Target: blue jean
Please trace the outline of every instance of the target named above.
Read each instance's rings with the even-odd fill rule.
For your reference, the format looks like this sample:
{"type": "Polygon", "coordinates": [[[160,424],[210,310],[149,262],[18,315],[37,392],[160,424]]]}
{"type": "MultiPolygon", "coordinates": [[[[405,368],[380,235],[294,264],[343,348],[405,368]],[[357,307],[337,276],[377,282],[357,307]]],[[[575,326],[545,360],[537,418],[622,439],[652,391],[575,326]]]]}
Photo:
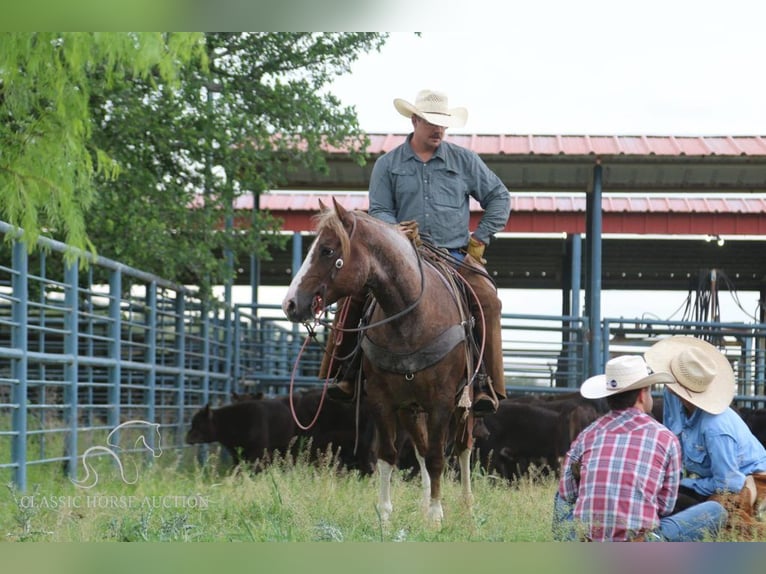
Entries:
{"type": "MultiPolygon", "coordinates": [[[[688,508],[675,514],[661,518],[659,528],[646,534],[646,540],[691,542],[701,541],[707,536],[715,536],[727,518],[727,512],[722,505],[714,501],[706,501],[688,508]]],[[[573,541],[578,540],[573,513],[575,504],[568,503],[556,492],[554,499],[553,528],[554,539],[558,541],[573,541]]]]}

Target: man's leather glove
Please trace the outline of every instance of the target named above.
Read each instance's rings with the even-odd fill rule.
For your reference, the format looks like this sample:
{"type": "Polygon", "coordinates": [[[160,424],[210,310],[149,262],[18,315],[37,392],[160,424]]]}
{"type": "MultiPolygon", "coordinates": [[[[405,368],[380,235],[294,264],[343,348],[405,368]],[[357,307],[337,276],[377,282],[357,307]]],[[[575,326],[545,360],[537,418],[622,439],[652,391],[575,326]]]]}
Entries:
{"type": "Polygon", "coordinates": [[[419,233],[418,226],[417,222],[413,220],[409,220],[398,223],[399,228],[416,247],[420,247],[422,244],[419,233]]]}
{"type": "Polygon", "coordinates": [[[466,250],[468,254],[472,256],[476,261],[481,263],[482,265],[486,265],[487,261],[483,256],[486,246],[486,244],[477,239],[472,235],[471,235],[468,246],[466,250]]]}

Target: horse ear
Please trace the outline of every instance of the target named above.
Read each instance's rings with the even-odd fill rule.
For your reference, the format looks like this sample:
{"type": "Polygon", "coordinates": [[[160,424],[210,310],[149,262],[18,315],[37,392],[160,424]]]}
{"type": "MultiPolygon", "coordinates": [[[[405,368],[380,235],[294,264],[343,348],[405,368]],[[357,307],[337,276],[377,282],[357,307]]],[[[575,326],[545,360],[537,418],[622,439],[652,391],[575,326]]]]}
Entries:
{"type": "Polygon", "coordinates": [[[341,220],[344,220],[346,215],[347,211],[335,198],[333,195],[333,203],[336,213],[341,220]]]}
{"type": "Polygon", "coordinates": [[[320,206],[320,211],[324,211],[328,209],[328,208],[322,200],[321,198],[318,198],[319,208],[320,206]]]}

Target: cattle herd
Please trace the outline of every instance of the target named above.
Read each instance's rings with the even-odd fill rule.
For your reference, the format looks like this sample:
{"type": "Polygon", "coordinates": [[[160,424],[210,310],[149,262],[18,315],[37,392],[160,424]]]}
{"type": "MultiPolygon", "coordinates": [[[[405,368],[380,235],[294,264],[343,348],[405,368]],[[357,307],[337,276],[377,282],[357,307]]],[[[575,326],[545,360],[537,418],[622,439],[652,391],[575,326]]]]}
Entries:
{"type": "MultiPolygon", "coordinates": [[[[291,406],[290,395],[266,397],[261,394],[232,394],[231,403],[215,408],[208,404],[194,414],[186,439],[187,444],[218,443],[226,449],[234,464],[246,463],[255,471],[261,470],[278,454],[281,458],[305,456],[311,461],[329,463],[346,470],[355,470],[364,475],[372,474],[375,467],[375,432],[367,414],[364,399],[359,405],[334,401],[324,397],[322,387],[293,393],[291,406]]],[[[512,395],[500,404],[498,411],[475,421],[473,462],[490,475],[511,481],[532,471],[557,473],[560,462],[577,434],[607,410],[605,402],[583,399],[577,391],[569,393],[541,393],[512,395]]],[[[766,409],[736,409],[760,441],[766,445],[766,409]]],[[[401,437],[399,468],[415,476],[418,467],[412,447],[406,437],[401,437]]],[[[657,397],[652,415],[662,420],[662,399],[657,397]]]]}

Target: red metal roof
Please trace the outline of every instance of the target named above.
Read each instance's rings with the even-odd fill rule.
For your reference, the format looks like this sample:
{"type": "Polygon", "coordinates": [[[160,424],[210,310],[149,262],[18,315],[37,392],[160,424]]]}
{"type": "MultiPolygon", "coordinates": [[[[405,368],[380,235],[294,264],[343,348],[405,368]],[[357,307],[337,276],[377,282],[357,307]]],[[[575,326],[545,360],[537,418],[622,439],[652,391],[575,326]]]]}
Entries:
{"type": "MultiPolygon", "coordinates": [[[[687,196],[664,197],[651,195],[643,196],[614,195],[602,197],[602,208],[604,212],[709,213],[725,213],[760,214],[766,216],[766,198],[758,196],[730,197],[687,196]]],[[[366,192],[313,193],[312,192],[288,192],[266,193],[260,196],[259,208],[273,212],[284,211],[318,211],[320,201],[330,206],[334,198],[347,208],[366,210],[369,204],[366,192]]],[[[512,212],[529,212],[533,211],[554,212],[586,212],[586,201],[585,196],[539,195],[512,195],[512,212]]],[[[236,209],[252,209],[253,201],[251,194],[237,198],[236,209]]],[[[471,200],[471,211],[480,211],[478,204],[471,200]]]]}
{"type": "MultiPolygon", "coordinates": [[[[614,135],[610,136],[588,135],[564,135],[448,134],[448,141],[472,150],[481,155],[539,155],[604,156],[627,155],[668,156],[766,156],[766,138],[759,136],[636,136],[614,135]]],[[[403,142],[407,134],[368,134],[370,141],[367,152],[371,154],[385,153],[403,142]]],[[[335,148],[332,153],[344,153],[335,148]]]]}
{"type": "MultiPolygon", "coordinates": [[[[613,195],[602,197],[603,233],[665,234],[670,235],[703,235],[713,233],[720,235],[766,235],[766,196],[747,196],[717,197],[700,195],[694,196],[613,195]]],[[[504,231],[519,233],[585,233],[586,200],[583,195],[518,194],[512,196],[511,216],[504,231]]],[[[266,192],[260,196],[259,209],[267,210],[284,221],[283,228],[287,231],[311,231],[313,227],[312,217],[319,209],[320,200],[326,205],[331,205],[333,197],[348,209],[366,210],[368,206],[367,192],[266,192]]],[[[236,210],[252,210],[252,196],[244,196],[237,199],[236,210]]],[[[482,209],[471,199],[472,226],[476,226],[482,209]]],[[[237,225],[248,225],[249,217],[243,217],[237,225]]]]}

